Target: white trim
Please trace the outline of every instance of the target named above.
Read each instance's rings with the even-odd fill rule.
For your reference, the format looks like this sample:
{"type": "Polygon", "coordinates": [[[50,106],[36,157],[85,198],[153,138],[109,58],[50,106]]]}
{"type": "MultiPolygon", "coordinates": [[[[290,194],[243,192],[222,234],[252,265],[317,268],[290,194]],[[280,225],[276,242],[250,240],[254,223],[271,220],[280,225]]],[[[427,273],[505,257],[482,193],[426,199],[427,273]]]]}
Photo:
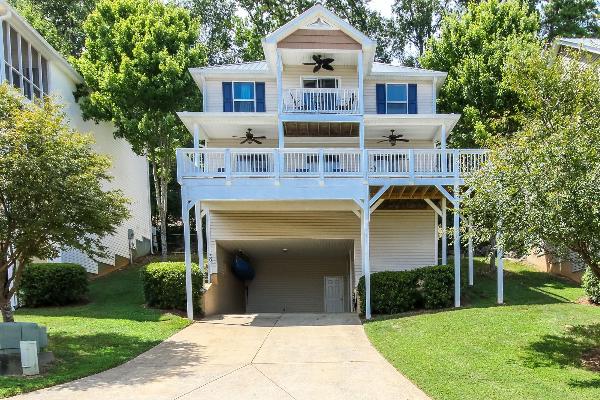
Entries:
{"type": "MultiPolygon", "coordinates": [[[[317,88],[321,88],[318,85],[318,81],[321,80],[330,79],[334,79],[336,82],[336,87],[332,89],[337,89],[341,88],[341,77],[339,76],[322,76],[306,75],[302,75],[298,78],[300,78],[300,85],[299,87],[304,89],[304,80],[316,80],[317,82],[317,88]]],[[[324,89],[328,89],[330,88],[326,88],[324,89]]]]}

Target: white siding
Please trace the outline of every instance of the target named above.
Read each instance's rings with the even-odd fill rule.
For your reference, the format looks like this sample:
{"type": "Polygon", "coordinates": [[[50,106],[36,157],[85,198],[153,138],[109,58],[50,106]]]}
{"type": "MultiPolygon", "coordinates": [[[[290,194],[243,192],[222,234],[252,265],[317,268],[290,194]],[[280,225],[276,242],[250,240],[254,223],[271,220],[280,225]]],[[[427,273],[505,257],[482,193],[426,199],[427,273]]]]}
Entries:
{"type": "Polygon", "coordinates": [[[66,116],[71,126],[82,133],[90,133],[95,139],[94,149],[98,152],[109,156],[113,162],[109,173],[114,177],[113,181],[106,184],[106,189],[120,189],[131,202],[130,207],[131,217],[118,227],[115,233],[103,238],[103,243],[107,248],[107,257],[94,261],[78,251],[65,251],[62,255],[62,260],[66,262],[75,262],[81,264],[90,272],[98,273],[98,261],[114,266],[116,255],[129,258],[129,250],[128,229],[133,229],[136,240],[151,239],[150,189],[149,184],[148,167],[147,158],[135,155],[127,141],[120,139],[115,139],[113,135],[114,127],[108,123],[101,123],[97,124],[92,121],[83,121],[81,111],[73,96],[75,84],[53,61],[49,65],[49,90],[51,94],[59,96],[64,103],[66,116]]]}
{"type": "Polygon", "coordinates": [[[339,84],[340,88],[351,88],[358,89],[358,74],[355,67],[343,66],[335,67],[335,71],[329,71],[322,69],[316,74],[312,72],[313,66],[305,66],[284,66],[284,69],[282,73],[282,86],[283,90],[295,88],[302,88],[302,77],[335,77],[339,78],[339,84]]]}
{"type": "MultiPolygon", "coordinates": [[[[362,276],[361,248],[360,243],[360,221],[356,215],[351,212],[287,212],[283,213],[269,212],[241,212],[211,211],[209,257],[216,254],[216,241],[221,240],[294,239],[354,239],[354,269],[356,278],[362,276]]],[[[434,210],[400,210],[398,211],[376,211],[372,214],[371,225],[371,271],[400,270],[435,264],[434,238],[435,230],[434,210]]]]}
{"type": "Polygon", "coordinates": [[[277,112],[277,86],[275,80],[264,79],[264,77],[253,79],[245,76],[239,79],[232,76],[230,79],[206,80],[205,99],[206,108],[205,112],[223,112],[223,104],[222,81],[248,81],[265,82],[265,104],[266,112],[277,112]]]}
{"type": "Polygon", "coordinates": [[[366,80],[364,84],[364,105],[366,114],[377,114],[376,103],[376,84],[395,83],[417,83],[417,110],[418,114],[429,114],[433,113],[432,94],[433,85],[432,81],[400,79],[398,78],[388,78],[390,79],[370,80],[366,80]]]}

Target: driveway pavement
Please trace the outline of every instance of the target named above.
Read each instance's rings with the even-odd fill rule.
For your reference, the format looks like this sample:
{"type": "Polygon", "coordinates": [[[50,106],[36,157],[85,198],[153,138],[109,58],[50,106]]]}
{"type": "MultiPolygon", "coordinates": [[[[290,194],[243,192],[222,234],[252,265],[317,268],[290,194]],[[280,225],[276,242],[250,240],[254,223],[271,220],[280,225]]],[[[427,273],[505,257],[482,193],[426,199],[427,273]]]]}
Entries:
{"type": "Polygon", "coordinates": [[[356,314],[259,314],[255,315],[225,315],[196,322],[151,350],[116,368],[76,381],[16,397],[25,400],[63,400],[68,399],[105,400],[245,399],[428,399],[426,395],[388,364],[370,344],[356,314]]]}

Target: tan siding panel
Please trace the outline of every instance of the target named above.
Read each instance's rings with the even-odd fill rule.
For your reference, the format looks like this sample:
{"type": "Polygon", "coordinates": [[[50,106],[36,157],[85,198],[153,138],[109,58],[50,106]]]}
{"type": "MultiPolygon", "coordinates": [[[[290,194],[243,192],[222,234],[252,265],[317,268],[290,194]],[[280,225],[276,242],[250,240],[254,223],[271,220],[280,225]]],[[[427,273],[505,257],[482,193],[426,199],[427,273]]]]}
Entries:
{"type": "Polygon", "coordinates": [[[381,84],[390,83],[417,83],[417,108],[418,114],[430,114],[433,112],[432,103],[432,81],[426,81],[406,80],[390,78],[389,80],[365,81],[364,88],[365,112],[367,114],[377,114],[376,103],[376,84],[381,83],[381,84]]]}
{"type": "Polygon", "coordinates": [[[313,66],[284,66],[284,69],[282,73],[282,86],[283,90],[302,87],[301,77],[337,77],[341,81],[339,82],[340,88],[358,88],[358,74],[355,67],[343,66],[336,66],[334,62],[335,71],[329,71],[322,69],[316,74],[312,73],[313,66]]]}
{"type": "Polygon", "coordinates": [[[362,49],[361,45],[341,30],[329,30],[299,29],[289,35],[278,43],[278,48],[309,49],[341,49],[358,50],[362,49]]]}

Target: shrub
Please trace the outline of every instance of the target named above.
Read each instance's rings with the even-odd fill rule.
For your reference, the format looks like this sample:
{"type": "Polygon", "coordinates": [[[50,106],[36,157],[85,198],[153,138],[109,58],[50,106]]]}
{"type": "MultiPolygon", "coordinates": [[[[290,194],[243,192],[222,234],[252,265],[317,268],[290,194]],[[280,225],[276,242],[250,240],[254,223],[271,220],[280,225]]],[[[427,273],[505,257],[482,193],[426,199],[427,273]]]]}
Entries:
{"type": "MultiPolygon", "coordinates": [[[[418,289],[418,274],[413,270],[409,271],[390,271],[378,272],[371,275],[371,312],[374,314],[393,314],[412,310],[416,308],[419,303],[420,297],[418,289]]],[[[361,305],[361,310],[365,311],[365,282],[364,276],[360,278],[358,289],[361,305]]]]}
{"type": "Polygon", "coordinates": [[[433,309],[449,307],[453,304],[454,294],[454,267],[446,265],[434,266],[421,268],[416,271],[419,276],[421,285],[421,292],[424,308],[429,309],[433,309]]]}
{"type": "MultiPolygon", "coordinates": [[[[185,264],[182,262],[158,262],[149,264],[142,269],[142,278],[145,300],[148,306],[164,309],[171,309],[186,310],[185,273],[185,264]]],[[[194,309],[200,312],[200,303],[203,287],[203,281],[201,273],[196,265],[192,263],[192,283],[193,289],[194,309]]]]}
{"type": "Polygon", "coordinates": [[[20,286],[18,298],[20,303],[24,306],[32,307],[47,306],[61,306],[80,302],[86,299],[88,291],[88,281],[86,269],[77,264],[65,263],[35,263],[29,265],[24,269],[20,286]]]}
{"type": "MultiPolygon", "coordinates": [[[[393,314],[421,308],[432,309],[448,307],[452,305],[454,296],[454,270],[452,266],[431,266],[405,271],[388,271],[373,273],[371,277],[371,310],[373,314],[393,314]]],[[[364,277],[360,277],[358,292],[361,310],[365,311],[365,286],[364,277]]]]}
{"type": "Polygon", "coordinates": [[[593,273],[590,268],[587,268],[585,272],[582,277],[582,286],[586,294],[591,302],[598,304],[600,304],[600,281],[593,273]]]}

